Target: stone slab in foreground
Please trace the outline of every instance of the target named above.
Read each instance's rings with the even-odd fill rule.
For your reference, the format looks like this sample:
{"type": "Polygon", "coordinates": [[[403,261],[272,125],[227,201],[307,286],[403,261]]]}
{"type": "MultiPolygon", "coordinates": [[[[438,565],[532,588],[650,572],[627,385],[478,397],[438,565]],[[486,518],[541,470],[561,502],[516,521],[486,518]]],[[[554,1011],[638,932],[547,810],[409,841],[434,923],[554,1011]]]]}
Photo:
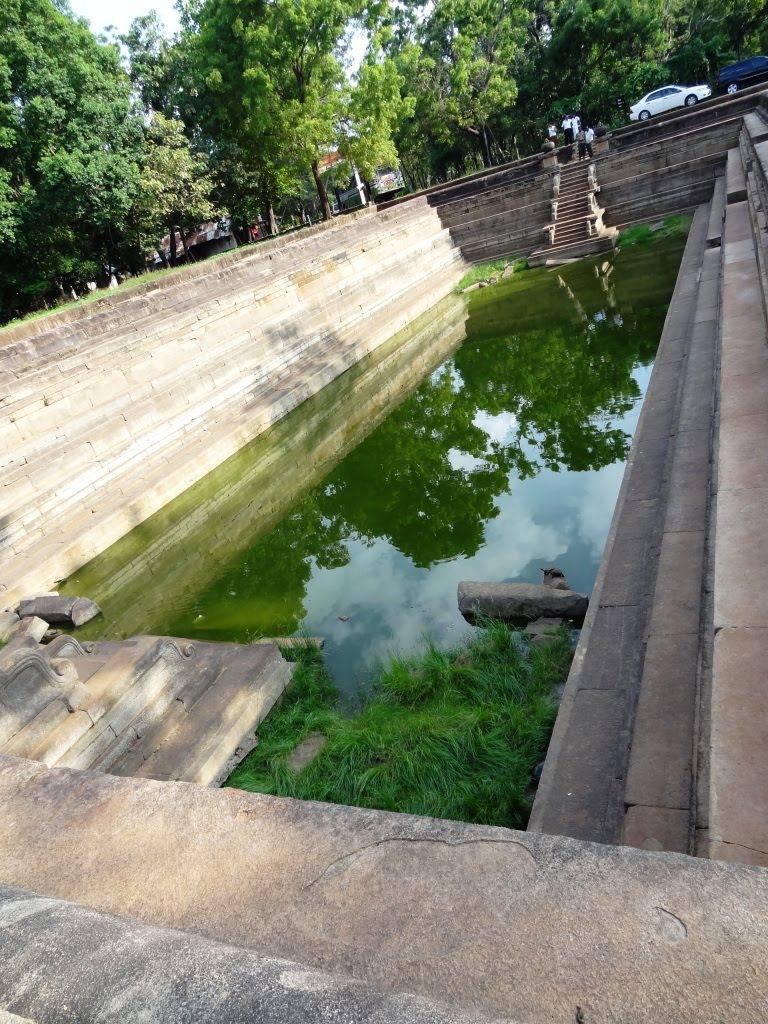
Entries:
{"type": "Polygon", "coordinates": [[[458,585],[458,600],[459,610],[463,617],[471,623],[480,615],[516,624],[524,624],[540,618],[561,618],[582,622],[587,611],[589,600],[588,596],[568,590],[558,590],[547,586],[531,584],[479,582],[462,581],[458,585]]]}
{"type": "Polygon", "coordinates": [[[80,1023],[124,1024],[128,1021],[159,1024],[184,1020],[201,1024],[283,1024],[304,1021],[314,1024],[338,1024],[339,1020],[372,1024],[487,1024],[487,1018],[450,1010],[409,995],[384,995],[350,978],[306,969],[299,965],[172,930],[157,928],[0,884],[0,1003],[8,1002],[25,1013],[24,1018],[0,1009],[0,1024],[34,1024],[66,1020],[80,1023]]]}
{"type": "MultiPolygon", "coordinates": [[[[763,1021],[768,992],[768,870],[406,815],[279,799],[235,790],[214,790],[182,783],[170,784],[60,769],[11,758],[0,758],[0,806],[10,827],[0,830],[0,882],[156,926],[178,930],[361,983],[388,996],[411,995],[495,1020],[529,1024],[574,1021],[579,1006],[585,1024],[699,1024],[722,1019],[734,1024],[763,1021]]],[[[353,1022],[366,1020],[341,985],[336,1019],[353,1022]]],[[[5,1002],[15,1013],[26,1014],[26,1004],[5,1002]]],[[[282,1014],[281,1021],[312,1019],[282,1014]]]]}

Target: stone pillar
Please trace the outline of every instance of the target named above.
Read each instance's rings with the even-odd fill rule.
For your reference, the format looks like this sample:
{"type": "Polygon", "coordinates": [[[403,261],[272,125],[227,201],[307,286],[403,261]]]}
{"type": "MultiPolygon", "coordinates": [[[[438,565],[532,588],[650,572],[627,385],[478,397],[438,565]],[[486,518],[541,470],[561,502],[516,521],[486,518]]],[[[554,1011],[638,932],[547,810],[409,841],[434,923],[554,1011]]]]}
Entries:
{"type": "Polygon", "coordinates": [[[557,158],[556,151],[554,150],[542,154],[542,167],[545,169],[554,169],[557,165],[557,158]]]}

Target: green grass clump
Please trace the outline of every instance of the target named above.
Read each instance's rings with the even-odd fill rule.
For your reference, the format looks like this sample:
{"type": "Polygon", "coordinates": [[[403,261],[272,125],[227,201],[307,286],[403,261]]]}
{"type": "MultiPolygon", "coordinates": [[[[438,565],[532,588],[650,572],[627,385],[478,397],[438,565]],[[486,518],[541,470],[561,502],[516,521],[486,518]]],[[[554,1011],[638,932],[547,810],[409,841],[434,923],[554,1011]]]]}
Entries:
{"type": "Polygon", "coordinates": [[[520,632],[492,622],[479,629],[462,648],[444,654],[431,644],[419,658],[394,660],[383,670],[371,697],[356,717],[348,718],[339,711],[338,696],[326,674],[318,651],[299,650],[293,688],[260,729],[258,745],[226,783],[250,791],[524,829],[530,811],[532,771],[545,754],[557,709],[551,689],[565,678],[572,652],[564,631],[549,647],[534,647],[520,632]],[[317,758],[297,774],[287,764],[290,753],[310,732],[324,732],[328,742],[317,758]]]}
{"type": "Polygon", "coordinates": [[[457,294],[478,281],[486,280],[493,275],[500,276],[508,264],[512,261],[516,273],[526,269],[528,266],[526,258],[512,260],[504,258],[473,266],[464,276],[457,285],[455,290],[457,294]]]}
{"type": "Polygon", "coordinates": [[[664,219],[663,226],[655,228],[648,224],[636,225],[620,231],[619,242],[623,246],[643,244],[652,240],[682,236],[686,235],[692,222],[692,216],[688,215],[670,216],[664,219]]]}

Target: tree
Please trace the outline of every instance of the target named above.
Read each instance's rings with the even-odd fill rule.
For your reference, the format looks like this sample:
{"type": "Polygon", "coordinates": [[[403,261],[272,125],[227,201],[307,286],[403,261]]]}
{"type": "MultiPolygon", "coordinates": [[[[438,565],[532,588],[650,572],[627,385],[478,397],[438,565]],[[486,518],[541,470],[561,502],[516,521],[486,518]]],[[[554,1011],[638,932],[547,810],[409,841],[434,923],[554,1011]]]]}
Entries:
{"type": "Polygon", "coordinates": [[[324,155],[340,148],[371,170],[383,158],[396,164],[396,153],[388,138],[402,109],[397,71],[378,45],[370,53],[355,89],[348,83],[343,63],[350,22],[361,21],[373,28],[381,18],[381,10],[360,0],[277,0],[267,5],[260,0],[205,0],[197,16],[199,32],[195,44],[196,63],[210,96],[208,121],[215,146],[224,141],[236,144],[258,169],[267,189],[296,191],[299,176],[311,172],[325,220],[332,215],[320,168],[324,155]]]}
{"type": "Polygon", "coordinates": [[[186,234],[214,215],[214,208],[210,200],[213,182],[208,172],[208,164],[205,155],[194,151],[185,135],[183,122],[176,120],[170,120],[160,113],[155,113],[147,129],[146,149],[141,164],[139,190],[134,210],[138,227],[145,245],[161,236],[165,226],[170,230],[170,244],[171,264],[176,264],[176,230],[179,229],[183,248],[187,259],[186,234]]]}
{"type": "Polygon", "coordinates": [[[494,120],[515,103],[517,88],[514,71],[525,42],[525,22],[520,9],[504,0],[438,0],[423,29],[423,53],[433,76],[434,112],[438,119],[471,136],[479,147],[486,167],[492,165],[490,126],[494,120]]]}
{"type": "Polygon", "coordinates": [[[5,318],[28,310],[104,274],[123,255],[124,233],[135,197],[142,140],[141,120],[131,112],[128,78],[122,70],[115,46],[99,44],[83,21],[74,19],[64,3],[57,6],[47,0],[7,0],[0,10],[0,229],[5,243],[0,251],[0,316],[5,318]]]}
{"type": "Polygon", "coordinates": [[[120,36],[120,42],[127,48],[129,72],[131,83],[145,112],[159,111],[167,117],[173,117],[176,112],[179,88],[176,56],[172,42],[165,35],[164,28],[156,11],[134,18],[127,34],[120,36]]]}
{"type": "Polygon", "coordinates": [[[552,27],[552,35],[541,69],[540,91],[555,112],[579,111],[586,120],[608,119],[615,114],[617,97],[646,91],[664,78],[664,69],[659,67],[665,46],[663,27],[663,0],[577,0],[560,8],[552,27]]]}

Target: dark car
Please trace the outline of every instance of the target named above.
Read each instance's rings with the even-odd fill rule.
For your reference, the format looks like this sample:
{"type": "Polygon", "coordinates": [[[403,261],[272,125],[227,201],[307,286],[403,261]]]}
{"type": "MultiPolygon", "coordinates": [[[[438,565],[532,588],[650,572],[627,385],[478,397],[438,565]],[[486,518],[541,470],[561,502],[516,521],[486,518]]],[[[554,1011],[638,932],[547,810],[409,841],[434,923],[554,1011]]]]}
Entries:
{"type": "Polygon", "coordinates": [[[717,79],[717,91],[726,92],[731,94],[760,82],[768,80],[768,56],[761,55],[749,58],[727,66],[720,70],[717,79]]]}

